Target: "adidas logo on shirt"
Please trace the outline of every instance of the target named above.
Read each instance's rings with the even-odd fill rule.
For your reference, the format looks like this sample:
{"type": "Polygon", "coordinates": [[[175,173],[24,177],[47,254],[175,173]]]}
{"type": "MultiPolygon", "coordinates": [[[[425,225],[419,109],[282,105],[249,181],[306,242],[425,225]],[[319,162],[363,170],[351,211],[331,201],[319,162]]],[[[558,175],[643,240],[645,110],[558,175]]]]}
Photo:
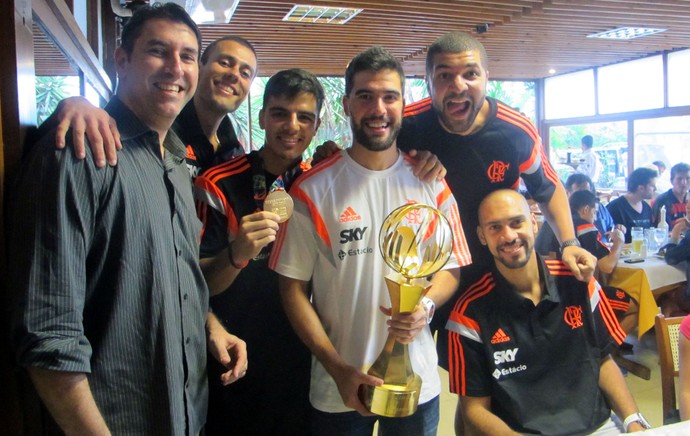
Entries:
{"type": "Polygon", "coordinates": [[[510,341],[511,339],[500,327],[495,333],[492,338],[490,342],[493,344],[496,344],[510,341]]]}
{"type": "Polygon", "coordinates": [[[344,212],[340,215],[340,222],[344,223],[345,222],[349,222],[354,221],[361,220],[361,216],[355,212],[355,210],[351,207],[347,207],[344,212]]]}

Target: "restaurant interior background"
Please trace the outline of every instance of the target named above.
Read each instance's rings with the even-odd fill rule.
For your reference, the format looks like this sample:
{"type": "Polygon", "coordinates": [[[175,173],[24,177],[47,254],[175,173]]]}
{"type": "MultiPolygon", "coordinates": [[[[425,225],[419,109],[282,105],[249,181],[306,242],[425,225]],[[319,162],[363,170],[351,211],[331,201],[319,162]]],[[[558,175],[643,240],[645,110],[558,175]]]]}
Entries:
{"type": "MultiPolygon", "coordinates": [[[[369,0],[359,1],[305,0],[303,5],[287,0],[230,0],[219,2],[225,8],[214,15],[215,24],[200,24],[205,44],[230,32],[246,37],[256,46],[259,60],[259,76],[254,82],[249,100],[232,116],[246,146],[260,148],[264,140],[257,121],[265,79],[279,69],[301,66],[319,75],[328,93],[316,145],[329,138],[348,145],[349,125],[341,110],[342,74],[350,57],[373,44],[381,44],[401,59],[408,75],[406,97],[408,104],[425,97],[424,61],[428,44],[445,32],[459,30],[471,33],[487,47],[491,80],[487,92],[525,113],[537,126],[550,160],[564,179],[579,160],[581,136],[590,134],[606,168],[599,188],[625,190],[625,176],[634,168],[662,159],[669,168],[677,162],[689,160],[690,120],[690,0],[590,0],[369,0]]],[[[28,130],[46,117],[62,97],[81,94],[102,106],[116,89],[112,53],[117,43],[119,17],[132,1],[126,0],[3,0],[0,4],[0,143],[0,191],[6,192],[20,160],[22,144],[28,130]]],[[[0,434],[23,434],[31,425],[23,411],[36,406],[36,398],[18,397],[19,383],[12,368],[7,336],[9,316],[4,312],[0,340],[0,434]]],[[[4,242],[0,232],[0,298],[6,311],[11,296],[4,286],[4,242]]],[[[175,0],[191,9],[210,4],[206,0],[175,0]]],[[[0,213],[5,203],[5,195],[0,196],[0,213]]]]}

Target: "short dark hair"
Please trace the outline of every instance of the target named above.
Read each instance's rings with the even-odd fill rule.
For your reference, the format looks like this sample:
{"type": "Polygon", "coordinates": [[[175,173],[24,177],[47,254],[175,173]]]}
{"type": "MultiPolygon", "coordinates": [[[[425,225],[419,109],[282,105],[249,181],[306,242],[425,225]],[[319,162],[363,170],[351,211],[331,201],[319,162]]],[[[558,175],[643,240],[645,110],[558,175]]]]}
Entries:
{"type": "Polygon", "coordinates": [[[589,184],[590,190],[594,191],[595,187],[590,177],[584,174],[580,173],[573,173],[566,179],[565,186],[566,191],[570,192],[575,184],[580,185],[587,183],[589,184]]]}
{"type": "Polygon", "coordinates": [[[201,52],[201,34],[196,24],[183,8],[177,4],[173,3],[167,3],[163,4],[157,3],[152,6],[148,5],[143,5],[136,8],[132,16],[124,26],[122,31],[120,47],[124,50],[128,57],[131,56],[136,41],[141,34],[144,26],[149,20],[160,19],[184,24],[190,28],[194,33],[197,40],[198,52],[201,52]]]}
{"type": "Polygon", "coordinates": [[[395,57],[382,47],[378,46],[374,46],[360,53],[353,58],[348,65],[345,74],[345,95],[348,96],[354,87],[354,77],[358,72],[365,71],[378,72],[384,70],[393,70],[397,72],[400,78],[401,84],[401,89],[404,93],[405,85],[405,78],[404,71],[400,62],[395,57]]]}
{"type": "MultiPolygon", "coordinates": [[[[254,57],[258,59],[258,57],[255,49],[251,43],[245,39],[239,36],[235,35],[229,35],[217,39],[212,42],[204,49],[203,53],[200,58],[200,64],[206,64],[211,54],[214,50],[218,44],[224,41],[230,41],[235,42],[249,49],[253,53],[254,57]]],[[[254,74],[255,76],[257,72],[255,70],[254,74]]]]}
{"type": "Polygon", "coordinates": [[[658,172],[655,170],[643,167],[634,170],[629,176],[627,184],[627,190],[632,193],[636,191],[639,186],[643,186],[649,184],[652,179],[658,177],[658,172]]]}
{"type": "Polygon", "coordinates": [[[477,50],[480,54],[481,66],[486,70],[488,66],[488,57],[485,49],[482,43],[467,33],[461,32],[449,32],[436,39],[429,47],[426,58],[426,74],[429,79],[432,74],[434,66],[434,58],[436,54],[445,53],[459,53],[477,50]]]}
{"type": "Polygon", "coordinates": [[[593,137],[590,135],[586,135],[582,137],[581,142],[586,148],[592,148],[593,144],[593,137]]]}
{"type": "Polygon", "coordinates": [[[325,94],[322,86],[318,79],[311,73],[302,69],[295,68],[280,71],[276,73],[269,79],[264,88],[263,103],[264,108],[268,105],[269,98],[283,96],[291,99],[304,92],[314,95],[317,105],[317,115],[319,117],[325,94]]]}
{"type": "Polygon", "coordinates": [[[671,181],[672,181],[675,176],[679,173],[683,173],[690,172],[690,165],[681,162],[677,164],[672,167],[670,172],[671,176],[670,175],[671,181]]]}
{"type": "Polygon", "coordinates": [[[600,201],[593,192],[586,190],[574,192],[569,198],[569,201],[571,212],[575,213],[585,206],[593,207],[600,201]]]}

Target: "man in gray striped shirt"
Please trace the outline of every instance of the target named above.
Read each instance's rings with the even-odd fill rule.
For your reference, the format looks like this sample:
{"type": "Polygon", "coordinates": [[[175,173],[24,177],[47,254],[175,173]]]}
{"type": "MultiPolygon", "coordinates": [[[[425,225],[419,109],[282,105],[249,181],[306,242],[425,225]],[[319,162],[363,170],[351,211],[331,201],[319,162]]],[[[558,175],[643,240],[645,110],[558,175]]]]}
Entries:
{"type": "MultiPolygon", "coordinates": [[[[189,174],[185,164],[185,148],[170,128],[177,115],[194,94],[198,79],[199,30],[181,7],[168,3],[160,8],[144,7],[136,12],[122,31],[122,45],[115,53],[119,82],[117,94],[105,108],[119,125],[124,146],[117,167],[96,168],[92,159],[79,160],[69,153],[54,150],[54,134],[47,134],[28,155],[18,178],[10,221],[11,284],[20,296],[15,316],[13,337],[19,363],[26,367],[38,393],[65,434],[197,434],[203,426],[207,406],[205,325],[209,294],[198,264],[199,223],[194,210],[189,174]]],[[[213,348],[241,347],[215,321],[207,326],[214,339],[209,341],[213,348]]],[[[241,349],[235,360],[238,367],[229,372],[225,381],[236,379],[246,368],[241,349]]]]}

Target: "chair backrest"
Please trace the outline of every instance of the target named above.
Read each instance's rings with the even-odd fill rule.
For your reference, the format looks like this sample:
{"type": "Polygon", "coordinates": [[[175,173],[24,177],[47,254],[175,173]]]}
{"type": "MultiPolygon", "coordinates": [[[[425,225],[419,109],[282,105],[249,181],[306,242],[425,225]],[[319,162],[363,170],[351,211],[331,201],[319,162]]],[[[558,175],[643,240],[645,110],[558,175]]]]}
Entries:
{"type": "Polygon", "coordinates": [[[662,407],[664,424],[673,422],[677,422],[678,410],[677,412],[675,389],[675,377],[677,377],[679,368],[678,359],[679,354],[678,349],[680,329],[680,325],[684,317],[672,317],[666,318],[662,314],[658,314],[655,319],[655,327],[658,350],[660,362],[660,367],[662,391],[662,407]]]}

